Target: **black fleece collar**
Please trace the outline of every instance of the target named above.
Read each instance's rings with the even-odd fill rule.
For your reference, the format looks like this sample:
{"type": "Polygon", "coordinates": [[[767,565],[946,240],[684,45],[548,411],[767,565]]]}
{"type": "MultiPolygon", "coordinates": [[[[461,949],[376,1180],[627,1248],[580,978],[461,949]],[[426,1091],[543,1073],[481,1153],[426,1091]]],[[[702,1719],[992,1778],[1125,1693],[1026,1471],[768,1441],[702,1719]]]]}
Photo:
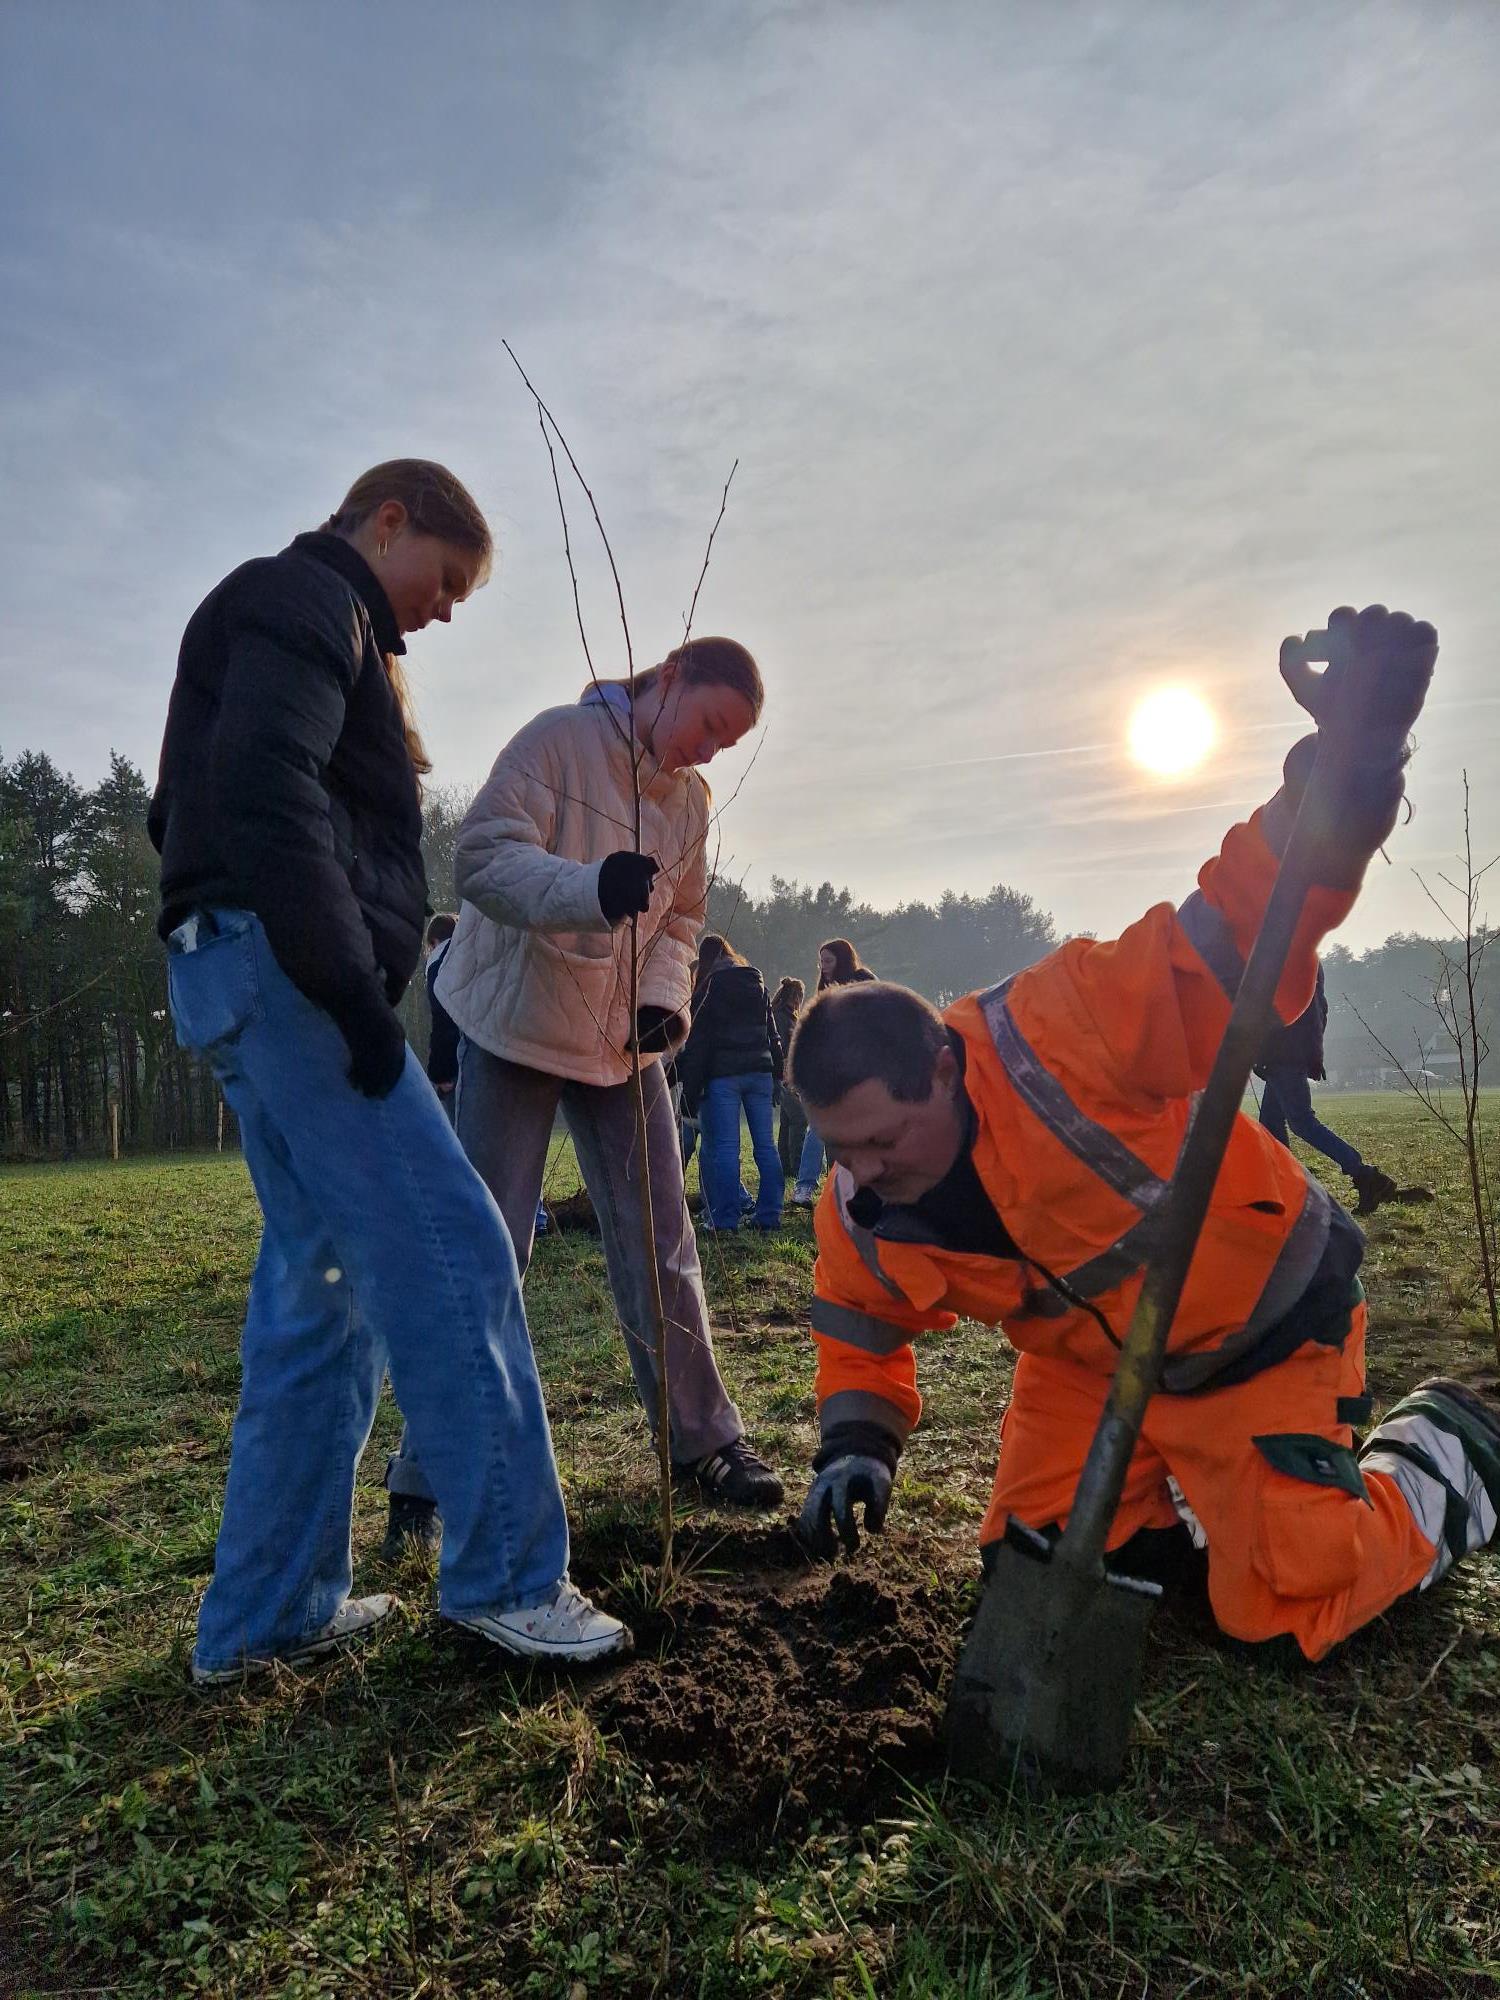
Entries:
{"type": "Polygon", "coordinates": [[[343,577],[359,595],[370,616],[377,645],[383,653],[405,654],[406,648],[389,601],[373,570],[353,546],[339,535],[323,531],[314,531],[296,535],[290,548],[322,562],[343,577]]]}

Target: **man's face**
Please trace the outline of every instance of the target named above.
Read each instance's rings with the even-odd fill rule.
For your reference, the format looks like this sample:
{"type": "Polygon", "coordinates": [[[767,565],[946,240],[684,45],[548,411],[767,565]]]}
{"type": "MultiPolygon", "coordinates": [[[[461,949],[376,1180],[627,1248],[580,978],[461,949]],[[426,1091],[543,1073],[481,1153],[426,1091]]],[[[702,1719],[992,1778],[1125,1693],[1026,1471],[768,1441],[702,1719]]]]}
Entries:
{"type": "Polygon", "coordinates": [[[893,1097],[885,1082],[868,1078],[828,1107],[808,1107],[809,1122],[840,1164],[848,1169],[858,1186],[871,1189],[885,1201],[902,1204],[917,1200],[946,1176],[959,1158],[965,1131],[961,1077],[952,1051],[944,1048],[937,1060],[932,1091],[927,1099],[909,1103],[893,1097]]]}

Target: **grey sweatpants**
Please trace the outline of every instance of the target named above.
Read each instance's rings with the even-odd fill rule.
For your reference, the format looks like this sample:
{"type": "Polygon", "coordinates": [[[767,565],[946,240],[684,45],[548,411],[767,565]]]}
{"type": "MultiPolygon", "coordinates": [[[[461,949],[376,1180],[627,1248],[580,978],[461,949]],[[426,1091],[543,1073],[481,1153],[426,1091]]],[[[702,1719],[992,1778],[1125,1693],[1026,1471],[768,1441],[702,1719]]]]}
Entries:
{"type": "MultiPolygon", "coordinates": [[[[599,1222],[609,1280],[639,1398],[655,1432],[656,1370],[641,1216],[641,1182],[631,1084],[591,1087],[502,1060],[465,1038],[461,1044],[455,1118],[459,1141],[496,1201],[512,1240],[522,1277],[529,1265],[550,1137],[559,1103],[599,1222]]],[[[665,1318],[670,1420],[674,1460],[690,1463],[743,1434],[743,1425],[718,1372],[712,1344],[696,1240],[686,1203],[677,1123],[660,1063],[643,1070],[655,1242],[665,1318]]],[[[386,1482],[390,1492],[428,1499],[433,1497],[406,1433],[389,1461],[386,1482]]]]}

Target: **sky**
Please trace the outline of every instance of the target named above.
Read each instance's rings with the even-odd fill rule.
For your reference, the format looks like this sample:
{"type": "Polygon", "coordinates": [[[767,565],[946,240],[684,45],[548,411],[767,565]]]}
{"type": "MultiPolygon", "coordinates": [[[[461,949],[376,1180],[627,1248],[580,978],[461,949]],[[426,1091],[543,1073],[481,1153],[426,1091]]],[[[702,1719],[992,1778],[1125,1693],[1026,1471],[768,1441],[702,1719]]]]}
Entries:
{"type": "MultiPolygon", "coordinates": [[[[724,813],[720,867],[754,895],[777,876],[845,885],[877,905],[1010,883],[1072,930],[1114,931],[1154,900],[1181,898],[1227,822],[1268,793],[1299,720],[1275,673],[1278,642],[1344,602],[1397,604],[1438,624],[1443,654],[1408,786],[1414,809],[1341,936],[1355,950],[1434,921],[1418,878],[1452,867],[1468,770],[1478,848],[1500,849],[1496,466],[1500,466],[1500,13],[1489,0],[1387,4],[1096,0],[549,1],[223,0],[0,1],[0,756],[40,748],[91,784],[117,749],[153,773],[182,626],[223,573],[323,520],[366,465],[407,453],[449,463],[485,506],[500,549],[494,580],[409,656],[436,782],[471,790],[531,714],[576,695],[585,678],[548,459],[507,339],[558,417],[598,502],[620,568],[637,665],[677,642],[727,474],[738,463],[694,623],[750,645],[769,690],[762,731],[708,773],[724,813]],[[1163,683],[1194,687],[1218,714],[1217,747],[1194,775],[1166,782],[1134,767],[1124,745],[1134,703],[1163,683]]],[[[624,671],[624,643],[598,544],[576,490],[568,500],[599,671],[624,671]]]]}

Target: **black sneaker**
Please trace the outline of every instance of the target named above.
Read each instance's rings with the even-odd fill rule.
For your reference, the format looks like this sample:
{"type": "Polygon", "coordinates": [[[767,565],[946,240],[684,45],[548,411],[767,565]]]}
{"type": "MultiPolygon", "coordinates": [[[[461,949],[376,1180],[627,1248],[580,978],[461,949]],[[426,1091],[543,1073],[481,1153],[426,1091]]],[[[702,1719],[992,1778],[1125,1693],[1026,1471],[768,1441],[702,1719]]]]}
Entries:
{"type": "Polygon", "coordinates": [[[783,1484],[771,1468],[757,1455],[744,1438],[740,1436],[695,1462],[680,1468],[709,1497],[724,1503],[765,1510],[779,1506],[784,1498],[783,1484]]]}
{"type": "Polygon", "coordinates": [[[440,1552],[442,1537],[442,1522],[435,1502],[397,1493],[390,1493],[387,1529],[379,1553],[379,1559],[390,1564],[401,1561],[415,1550],[434,1556],[440,1552]]]}

